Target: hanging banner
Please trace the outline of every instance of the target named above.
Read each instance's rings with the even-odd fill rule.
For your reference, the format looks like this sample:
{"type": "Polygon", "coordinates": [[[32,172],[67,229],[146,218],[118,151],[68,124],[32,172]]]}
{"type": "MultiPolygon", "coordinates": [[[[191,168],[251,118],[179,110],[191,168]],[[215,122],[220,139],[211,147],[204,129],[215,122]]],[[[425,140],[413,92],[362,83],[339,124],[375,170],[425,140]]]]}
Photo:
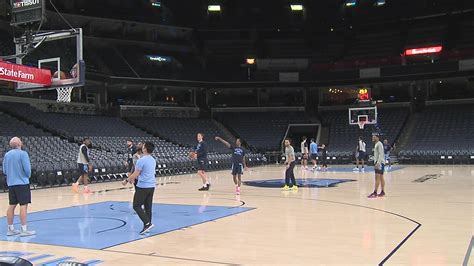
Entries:
{"type": "Polygon", "coordinates": [[[4,62],[0,60],[0,80],[4,80],[8,81],[30,83],[35,84],[39,84],[45,86],[50,86],[52,81],[51,71],[47,69],[43,69],[21,65],[4,62]]]}
{"type": "Polygon", "coordinates": [[[279,80],[282,82],[296,82],[300,81],[299,77],[299,73],[297,72],[293,72],[291,73],[279,73],[279,80]]]}
{"type": "Polygon", "coordinates": [[[460,60],[459,63],[459,70],[462,71],[470,70],[474,70],[474,59],[468,59],[464,60],[460,60]]]}
{"type": "Polygon", "coordinates": [[[381,76],[381,69],[379,68],[367,68],[365,69],[360,69],[360,78],[377,78],[381,76]]]}
{"type": "Polygon", "coordinates": [[[264,70],[287,71],[293,71],[304,70],[308,68],[309,64],[309,60],[307,59],[257,59],[257,68],[260,70],[264,70]]]}

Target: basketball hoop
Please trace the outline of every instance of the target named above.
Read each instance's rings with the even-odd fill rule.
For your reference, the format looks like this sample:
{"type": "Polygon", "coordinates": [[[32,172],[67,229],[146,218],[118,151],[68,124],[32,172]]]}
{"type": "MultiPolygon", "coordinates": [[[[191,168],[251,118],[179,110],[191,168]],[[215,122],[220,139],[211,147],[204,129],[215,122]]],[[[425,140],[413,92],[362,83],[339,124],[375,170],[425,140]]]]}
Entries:
{"type": "Polygon", "coordinates": [[[361,130],[363,130],[366,123],[366,121],[360,120],[362,121],[358,121],[358,125],[361,130]]]}
{"type": "Polygon", "coordinates": [[[71,98],[72,90],[75,88],[73,87],[58,87],[60,88],[56,88],[57,94],[57,102],[63,102],[67,103],[71,102],[71,98]]]}

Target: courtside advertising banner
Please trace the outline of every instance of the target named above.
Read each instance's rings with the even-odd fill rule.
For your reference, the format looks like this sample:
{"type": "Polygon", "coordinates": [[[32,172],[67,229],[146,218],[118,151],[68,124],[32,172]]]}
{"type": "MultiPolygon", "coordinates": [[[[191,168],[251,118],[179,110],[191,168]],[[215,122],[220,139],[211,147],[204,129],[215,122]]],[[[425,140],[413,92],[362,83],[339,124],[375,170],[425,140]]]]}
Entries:
{"type": "Polygon", "coordinates": [[[8,81],[30,83],[35,84],[39,84],[45,86],[50,86],[52,81],[51,71],[47,69],[43,69],[21,65],[3,62],[0,62],[0,80],[4,80],[8,81]]]}

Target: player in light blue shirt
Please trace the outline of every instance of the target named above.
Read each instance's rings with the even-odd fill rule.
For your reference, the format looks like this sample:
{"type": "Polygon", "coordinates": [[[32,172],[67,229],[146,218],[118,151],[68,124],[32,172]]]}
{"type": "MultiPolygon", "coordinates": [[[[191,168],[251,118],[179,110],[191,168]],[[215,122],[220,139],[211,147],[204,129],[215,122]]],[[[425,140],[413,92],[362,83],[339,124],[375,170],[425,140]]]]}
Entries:
{"type": "Polygon", "coordinates": [[[156,161],[152,155],[154,148],[154,144],[151,142],[145,142],[142,148],[143,154],[137,162],[134,171],[123,184],[126,185],[127,181],[133,184],[136,178],[138,178],[133,201],[133,208],[142,221],[144,226],[140,234],[145,234],[151,230],[154,226],[152,223],[152,215],[153,199],[156,181],[155,179],[156,161]],[[144,206],[144,209],[141,207],[144,206]]]}
{"type": "Polygon", "coordinates": [[[9,206],[7,212],[7,224],[8,222],[7,236],[15,236],[13,235],[28,236],[35,235],[36,232],[27,230],[27,208],[31,201],[30,183],[29,179],[31,175],[31,166],[28,154],[24,151],[22,149],[23,144],[20,138],[14,136],[10,141],[11,150],[5,154],[3,165],[3,172],[6,176],[7,185],[9,190],[9,206]],[[15,211],[17,205],[20,205],[20,213],[21,231],[15,229],[13,224],[15,211]]]}
{"type": "Polygon", "coordinates": [[[313,163],[313,166],[312,171],[314,171],[317,167],[318,148],[317,142],[316,144],[314,137],[312,140],[311,138],[310,149],[310,158],[313,163]]]}

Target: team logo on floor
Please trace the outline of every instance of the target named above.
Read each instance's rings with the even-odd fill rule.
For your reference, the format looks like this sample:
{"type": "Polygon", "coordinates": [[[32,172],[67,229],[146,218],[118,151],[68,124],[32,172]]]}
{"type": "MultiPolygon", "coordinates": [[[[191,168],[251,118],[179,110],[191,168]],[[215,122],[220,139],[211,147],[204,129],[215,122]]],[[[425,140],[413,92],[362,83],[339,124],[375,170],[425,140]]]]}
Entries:
{"type": "MultiPolygon", "coordinates": [[[[299,187],[318,188],[334,187],[342,183],[356,181],[352,179],[332,179],[310,178],[305,179],[296,179],[297,184],[299,187]]],[[[243,182],[245,185],[257,187],[277,188],[285,186],[285,181],[282,179],[274,179],[272,180],[263,180],[247,181],[243,182]]]]}
{"type": "Polygon", "coordinates": [[[437,179],[443,175],[439,174],[428,174],[430,175],[425,175],[412,181],[413,182],[422,183],[432,179],[437,179]]]}

